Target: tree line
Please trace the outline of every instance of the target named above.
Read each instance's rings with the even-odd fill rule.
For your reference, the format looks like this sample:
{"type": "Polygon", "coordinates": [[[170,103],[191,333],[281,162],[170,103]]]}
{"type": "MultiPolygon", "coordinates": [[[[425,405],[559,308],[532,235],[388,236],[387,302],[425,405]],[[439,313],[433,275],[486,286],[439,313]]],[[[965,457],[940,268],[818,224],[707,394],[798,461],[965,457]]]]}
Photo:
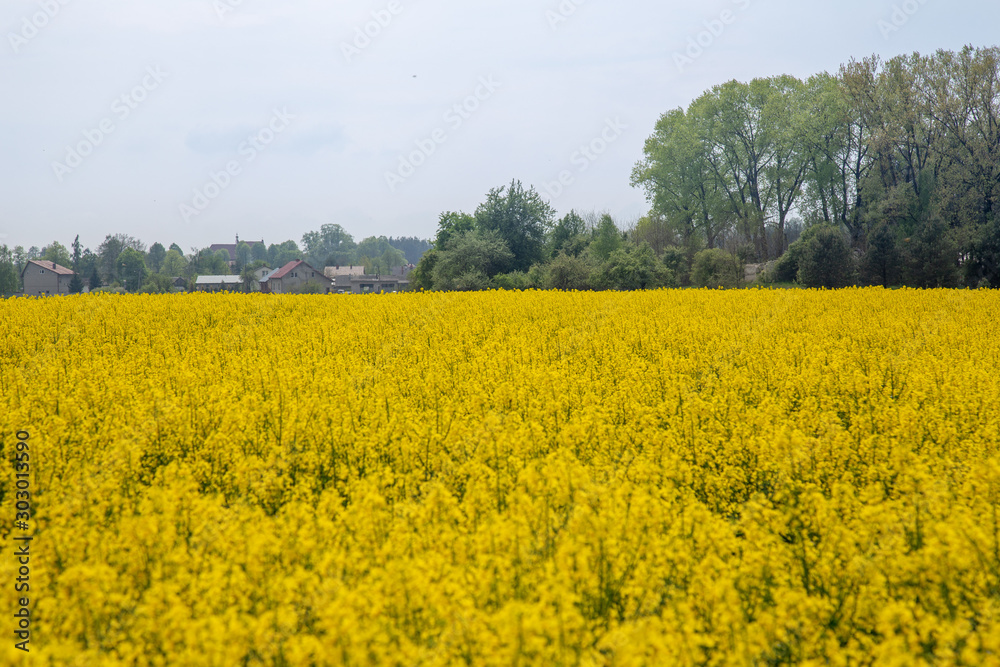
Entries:
{"type": "Polygon", "coordinates": [[[188,254],[175,242],[167,246],[159,242],[146,246],[142,241],[126,234],[109,234],[95,250],[83,248],[77,236],[68,248],[57,240],[41,248],[33,246],[29,248],[0,246],[0,294],[11,295],[22,291],[21,273],[29,260],[51,261],[75,271],[70,287],[71,293],[99,290],[156,293],[175,291],[175,278],[184,278],[190,287],[198,275],[241,275],[246,290],[253,290],[255,283],[255,271],[263,267],[278,268],[292,261],[303,260],[320,269],[326,266],[345,265],[364,266],[366,273],[390,272],[394,269],[417,263],[431,242],[414,237],[369,237],[358,242],[338,224],[330,224],[304,234],[300,245],[293,240],[267,245],[241,242],[236,245],[234,263],[228,251],[192,248],[188,254]]]}
{"type": "Polygon", "coordinates": [[[659,119],[630,178],[633,185],[643,189],[652,208],[635,223],[617,224],[607,214],[588,222],[572,211],[560,220],[533,188],[525,191],[518,181],[491,191],[474,213],[441,213],[434,245],[415,270],[415,284],[430,289],[538,288],[631,289],[660,286],[740,286],[748,282],[834,288],[855,284],[927,287],[1000,287],[1000,48],[968,49],[902,56],[885,61],[875,56],[843,65],[836,74],[820,73],[804,81],[788,75],[717,85],[684,108],[670,110],[659,119]]]}
{"type": "MultiPolygon", "coordinates": [[[[941,51],[925,57],[917,53],[884,61],[875,56],[843,65],[836,74],[820,73],[804,81],[787,76],[721,84],[704,93],[687,108],[669,111],[660,118],[631,177],[633,184],[644,189],[652,209],[645,224],[656,228],[691,258],[704,249],[725,250],[747,263],[783,259],[800,230],[817,228],[768,274],[779,282],[799,279],[799,260],[807,248],[812,255],[824,248],[832,254],[818,265],[836,267],[836,283],[929,286],[998,286],[1000,171],[1000,48],[965,48],[958,52],[941,51]]],[[[808,267],[802,279],[813,284],[817,279],[808,267]]]]}

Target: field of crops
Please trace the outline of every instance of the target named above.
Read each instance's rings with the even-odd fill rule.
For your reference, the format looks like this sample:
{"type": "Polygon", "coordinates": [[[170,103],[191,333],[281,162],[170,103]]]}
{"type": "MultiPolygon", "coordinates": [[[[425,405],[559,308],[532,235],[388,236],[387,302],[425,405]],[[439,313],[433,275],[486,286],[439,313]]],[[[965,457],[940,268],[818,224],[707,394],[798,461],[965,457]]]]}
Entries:
{"type": "Polygon", "coordinates": [[[4,444],[1,481],[0,663],[51,665],[1000,665],[1000,293],[983,291],[686,291],[627,293],[494,292],[353,297],[237,295],[93,296],[0,301],[0,429],[4,444]],[[30,593],[15,593],[16,432],[30,433],[30,593]],[[30,654],[14,648],[18,599],[30,594],[30,654]]]}

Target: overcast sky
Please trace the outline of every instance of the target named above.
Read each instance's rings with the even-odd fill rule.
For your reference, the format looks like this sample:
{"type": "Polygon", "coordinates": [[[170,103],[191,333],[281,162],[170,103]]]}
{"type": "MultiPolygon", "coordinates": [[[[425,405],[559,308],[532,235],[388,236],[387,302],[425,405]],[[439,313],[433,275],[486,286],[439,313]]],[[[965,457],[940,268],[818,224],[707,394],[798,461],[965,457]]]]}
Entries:
{"type": "Polygon", "coordinates": [[[372,235],[432,237],[442,210],[473,211],[489,190],[517,179],[541,191],[559,212],[607,210],[624,222],[648,210],[642,192],[629,186],[630,173],[658,117],[719,83],[787,73],[803,78],[860,57],[996,44],[1000,14],[997,3],[940,0],[808,2],[717,0],[702,3],[642,0],[364,0],[2,0],[0,21],[0,244],[42,247],[55,239],[68,246],[78,233],[83,244],[95,249],[107,233],[127,233],[146,242],[178,243],[186,250],[240,237],[273,243],[294,239],[327,223],[339,223],[358,239],[372,235]]]}

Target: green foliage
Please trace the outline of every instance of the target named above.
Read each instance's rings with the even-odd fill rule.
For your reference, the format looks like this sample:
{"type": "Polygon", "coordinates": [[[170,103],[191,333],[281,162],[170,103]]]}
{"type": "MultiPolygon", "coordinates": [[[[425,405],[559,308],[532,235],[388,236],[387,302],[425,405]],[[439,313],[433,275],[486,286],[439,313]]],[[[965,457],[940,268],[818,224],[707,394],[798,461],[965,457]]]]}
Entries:
{"type": "Polygon", "coordinates": [[[879,285],[886,287],[899,284],[902,278],[901,271],[901,256],[896,236],[888,224],[881,224],[869,236],[867,250],[860,260],[861,279],[868,285],[879,285]]]}
{"type": "Polygon", "coordinates": [[[54,241],[41,251],[40,259],[44,261],[51,261],[64,267],[71,267],[73,264],[72,258],[67,248],[58,242],[54,241]]]}
{"type": "Polygon", "coordinates": [[[20,276],[16,268],[13,254],[7,246],[4,245],[0,247],[0,296],[6,297],[21,291],[21,285],[20,276]]]}
{"type": "Polygon", "coordinates": [[[658,261],[651,247],[645,243],[639,246],[621,247],[613,251],[594,279],[595,286],[607,289],[622,290],[633,290],[650,289],[667,286],[676,286],[674,277],[664,265],[658,261]]]}
{"type": "Polygon", "coordinates": [[[164,275],[171,277],[179,277],[184,273],[187,262],[183,255],[173,248],[167,252],[161,265],[160,272],[164,275]]]}
{"type": "Polygon", "coordinates": [[[279,244],[273,244],[268,247],[268,255],[267,257],[268,265],[274,268],[279,268],[290,262],[305,259],[304,255],[294,241],[289,240],[279,244]]]}
{"type": "Polygon", "coordinates": [[[156,242],[150,246],[147,256],[147,266],[151,271],[155,273],[160,271],[166,256],[167,251],[161,243],[156,242]]]}
{"type": "Polygon", "coordinates": [[[78,273],[74,273],[70,281],[69,288],[69,292],[72,294],[78,294],[82,292],[84,288],[84,284],[82,279],[78,273]]]}
{"type": "Polygon", "coordinates": [[[549,265],[544,286],[549,289],[568,290],[587,290],[592,288],[591,277],[595,270],[594,266],[586,257],[569,255],[562,251],[549,265]]]}
{"type": "Polygon", "coordinates": [[[389,237],[388,241],[391,246],[404,254],[406,263],[416,265],[425,253],[433,247],[433,242],[415,237],[401,237],[397,238],[389,237]]]}
{"type": "Polygon", "coordinates": [[[904,240],[903,249],[906,264],[907,284],[914,287],[927,288],[943,288],[958,287],[960,280],[958,260],[959,252],[947,227],[940,218],[930,218],[920,225],[913,236],[904,240]]]}
{"type": "Polygon", "coordinates": [[[603,214],[593,233],[592,240],[589,246],[590,253],[601,262],[607,261],[613,253],[622,248],[624,242],[621,230],[617,226],[609,214],[603,214]]]}
{"type": "Polygon", "coordinates": [[[661,215],[647,215],[639,219],[631,233],[632,240],[637,244],[648,243],[657,255],[661,256],[672,246],[677,236],[665,217],[661,215]]]}
{"type": "Polygon", "coordinates": [[[174,292],[173,278],[160,273],[150,273],[141,287],[141,293],[154,294],[170,293],[174,292]]]}
{"type": "Polygon", "coordinates": [[[120,266],[118,260],[122,252],[126,249],[132,249],[144,256],[146,247],[138,240],[126,234],[116,234],[114,235],[107,235],[97,250],[97,263],[101,276],[102,281],[110,284],[122,279],[119,273],[120,266]]]}
{"type": "Polygon", "coordinates": [[[184,269],[185,276],[193,280],[196,275],[229,275],[228,254],[223,250],[221,254],[214,252],[209,248],[204,248],[196,253],[186,265],[184,269]]]}
{"type": "MultiPolygon", "coordinates": [[[[256,243],[251,246],[251,260],[254,262],[262,262],[266,264],[268,257],[267,247],[262,243],[256,243]]],[[[183,257],[183,252],[180,252],[178,247],[179,254],[183,257]]],[[[170,248],[173,250],[174,246],[170,248]]]]}
{"type": "Polygon", "coordinates": [[[476,227],[476,219],[472,216],[462,212],[454,212],[448,211],[441,214],[439,218],[437,231],[434,243],[434,247],[439,250],[445,250],[452,239],[465,233],[473,231],[476,227]]]}
{"type": "Polygon", "coordinates": [[[980,229],[972,242],[969,260],[965,265],[966,279],[967,284],[974,287],[1000,287],[1000,216],[995,216],[991,221],[980,229]]]}
{"type": "Polygon", "coordinates": [[[395,268],[406,265],[406,259],[403,253],[391,245],[385,236],[377,237],[372,236],[365,239],[358,245],[355,251],[356,258],[355,262],[362,264],[366,267],[365,272],[371,274],[388,274],[395,268]]]}
{"type": "Polygon", "coordinates": [[[586,222],[572,209],[570,212],[556,222],[549,235],[548,246],[548,255],[553,258],[562,253],[574,256],[578,256],[586,248],[589,243],[586,233],[586,222]]]}
{"type": "Polygon", "coordinates": [[[664,266],[670,273],[676,286],[690,286],[691,258],[684,249],[676,246],[667,246],[663,251],[661,259],[664,266]]]}
{"type": "Polygon", "coordinates": [[[527,271],[532,264],[543,259],[543,249],[546,235],[551,226],[555,212],[533,188],[525,191],[520,182],[515,180],[509,186],[493,189],[488,193],[486,201],[477,208],[475,215],[477,229],[486,232],[495,232],[512,254],[508,264],[503,270],[516,270],[527,271]]]}
{"type": "Polygon", "coordinates": [[[531,288],[529,276],[526,272],[517,271],[494,276],[492,283],[495,288],[503,290],[525,290],[531,288]]]}
{"type": "Polygon", "coordinates": [[[477,270],[470,270],[455,277],[450,284],[450,289],[457,291],[482,291],[491,288],[491,281],[485,274],[477,270]]]}
{"type": "Polygon", "coordinates": [[[127,291],[132,292],[138,291],[145,281],[148,275],[148,270],[145,264],[145,259],[143,253],[130,247],[126,247],[119,256],[117,264],[118,268],[118,274],[124,282],[124,286],[127,291]]]}
{"type": "Polygon", "coordinates": [[[444,251],[438,251],[433,270],[433,288],[441,290],[462,289],[473,289],[469,285],[482,285],[476,277],[480,275],[487,279],[499,273],[512,262],[512,253],[498,233],[493,231],[471,231],[452,238],[444,251]]]}
{"type": "Polygon", "coordinates": [[[237,246],[235,250],[236,259],[235,262],[235,267],[238,272],[241,272],[250,263],[252,256],[251,246],[241,241],[237,246]]]}
{"type": "Polygon", "coordinates": [[[441,252],[436,249],[431,249],[423,255],[413,271],[409,275],[412,290],[429,290],[433,288],[433,272],[441,252]]]}
{"type": "Polygon", "coordinates": [[[742,268],[736,258],[722,249],[704,249],[694,256],[691,273],[691,284],[696,287],[721,287],[732,288],[741,285],[743,281],[742,268]]]}
{"type": "MultiPolygon", "coordinates": [[[[306,261],[311,265],[316,267],[350,265],[354,264],[354,253],[356,245],[352,236],[340,224],[326,224],[321,226],[320,231],[312,231],[305,233],[301,239],[306,261]]],[[[298,257],[287,259],[290,255],[282,256],[280,249],[272,256],[265,257],[270,261],[273,268],[277,268],[290,261],[302,258],[298,257]],[[288,261],[281,262],[281,258],[288,261]]],[[[283,245],[278,247],[289,253],[297,252],[298,248],[283,245]]],[[[255,257],[255,259],[266,259],[263,257],[255,257]]]]}
{"type": "Polygon", "coordinates": [[[803,245],[799,259],[798,282],[804,286],[816,288],[843,288],[854,283],[856,274],[852,250],[845,236],[837,227],[823,225],[816,228],[814,233],[808,238],[802,241],[803,245]]]}

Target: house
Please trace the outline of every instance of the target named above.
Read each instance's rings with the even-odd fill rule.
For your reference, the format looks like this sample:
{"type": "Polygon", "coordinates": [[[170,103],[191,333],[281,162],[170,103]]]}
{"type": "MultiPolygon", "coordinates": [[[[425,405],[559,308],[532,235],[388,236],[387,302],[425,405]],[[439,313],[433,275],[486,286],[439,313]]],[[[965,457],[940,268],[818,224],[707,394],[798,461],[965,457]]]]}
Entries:
{"type": "Polygon", "coordinates": [[[72,270],[50,261],[34,260],[29,260],[22,271],[21,276],[23,284],[23,295],[28,296],[43,296],[70,293],[70,282],[75,274],[72,270]]]}
{"type": "Polygon", "coordinates": [[[323,293],[332,291],[333,281],[322,272],[317,270],[302,260],[296,260],[289,263],[265,276],[261,283],[261,291],[267,293],[293,293],[313,291],[323,293]],[[310,284],[315,285],[312,289],[306,286],[310,284]]]}
{"type": "Polygon", "coordinates": [[[201,292],[240,291],[243,286],[243,282],[240,276],[232,275],[209,275],[205,276],[198,276],[195,282],[195,290],[201,292]]]}
{"type": "Polygon", "coordinates": [[[333,281],[333,291],[338,292],[349,292],[351,288],[351,278],[355,276],[361,276],[365,275],[365,268],[362,264],[361,266],[328,266],[324,268],[324,274],[333,281]]]}
{"type": "MultiPolygon", "coordinates": [[[[409,288],[410,281],[397,276],[384,276],[362,275],[362,276],[350,276],[349,293],[356,294],[381,293],[389,293],[405,291],[409,288]]],[[[342,289],[338,286],[337,290],[338,292],[342,289]]]]}
{"type": "Polygon", "coordinates": [[[366,274],[364,266],[336,267],[326,267],[324,271],[327,276],[333,280],[333,291],[340,293],[351,293],[356,294],[394,292],[407,290],[410,281],[405,278],[413,268],[411,264],[409,267],[394,267],[388,275],[366,274]]]}
{"type": "Polygon", "coordinates": [[[324,268],[324,275],[334,281],[338,276],[346,276],[365,275],[365,268],[363,265],[355,266],[328,266],[324,268]]]}
{"type": "MultiPolygon", "coordinates": [[[[236,264],[237,260],[236,253],[236,249],[240,242],[238,235],[236,237],[236,243],[232,244],[212,244],[209,249],[214,253],[221,249],[229,253],[229,265],[232,269],[236,264]]],[[[255,245],[264,245],[264,240],[259,241],[244,241],[252,250],[255,245]]]]}

